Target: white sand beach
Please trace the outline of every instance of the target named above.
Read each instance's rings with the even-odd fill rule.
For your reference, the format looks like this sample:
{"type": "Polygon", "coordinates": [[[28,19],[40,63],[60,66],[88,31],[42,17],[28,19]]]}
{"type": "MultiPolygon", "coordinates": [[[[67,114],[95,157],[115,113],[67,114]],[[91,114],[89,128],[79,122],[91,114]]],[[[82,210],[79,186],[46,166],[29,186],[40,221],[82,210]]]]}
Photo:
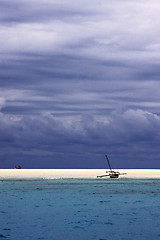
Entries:
{"type": "MultiPolygon", "coordinates": [[[[9,179],[38,178],[50,179],[67,178],[97,178],[97,175],[100,175],[105,174],[108,169],[0,169],[0,179],[9,179]]],[[[160,178],[160,169],[119,169],[118,171],[121,173],[127,173],[124,175],[120,175],[119,178],[160,178]]]]}

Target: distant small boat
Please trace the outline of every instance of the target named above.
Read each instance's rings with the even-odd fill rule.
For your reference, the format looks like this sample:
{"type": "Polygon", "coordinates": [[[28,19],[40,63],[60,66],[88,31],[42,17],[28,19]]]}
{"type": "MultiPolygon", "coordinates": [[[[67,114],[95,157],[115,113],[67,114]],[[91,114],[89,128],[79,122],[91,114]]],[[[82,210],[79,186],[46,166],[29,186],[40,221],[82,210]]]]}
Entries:
{"type": "Polygon", "coordinates": [[[14,169],[21,169],[21,166],[20,165],[16,165],[15,164],[14,169]]]}
{"type": "Polygon", "coordinates": [[[106,154],[105,156],[106,157],[110,170],[111,171],[106,171],[107,174],[103,175],[97,176],[97,178],[100,178],[108,176],[111,178],[117,178],[120,176],[118,175],[123,175],[127,173],[120,173],[119,171],[115,171],[112,169],[108,158],[106,154]]]}

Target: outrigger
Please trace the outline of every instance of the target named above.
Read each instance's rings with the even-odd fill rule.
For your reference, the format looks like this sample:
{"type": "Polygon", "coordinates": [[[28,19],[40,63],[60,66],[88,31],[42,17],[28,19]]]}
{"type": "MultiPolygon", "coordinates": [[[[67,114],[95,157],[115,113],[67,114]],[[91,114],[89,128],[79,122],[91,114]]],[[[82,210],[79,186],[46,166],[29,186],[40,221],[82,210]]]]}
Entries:
{"type": "Polygon", "coordinates": [[[108,176],[111,178],[118,178],[120,174],[121,175],[128,174],[126,173],[120,173],[119,171],[115,171],[112,169],[108,158],[106,154],[105,156],[107,160],[110,171],[106,171],[107,174],[103,175],[97,176],[97,178],[100,178],[108,176]]]}

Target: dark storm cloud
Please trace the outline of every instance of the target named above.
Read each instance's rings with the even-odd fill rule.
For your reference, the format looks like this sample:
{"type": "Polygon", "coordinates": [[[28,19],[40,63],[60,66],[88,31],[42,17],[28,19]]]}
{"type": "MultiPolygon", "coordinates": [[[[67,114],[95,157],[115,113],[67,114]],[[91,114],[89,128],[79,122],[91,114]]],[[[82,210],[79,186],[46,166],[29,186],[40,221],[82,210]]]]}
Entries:
{"type": "Polygon", "coordinates": [[[141,75],[145,75],[145,70],[147,73],[150,66],[146,64],[146,70],[140,66],[139,68],[133,64],[129,64],[112,60],[111,63],[107,60],[106,63],[93,59],[63,55],[57,56],[56,55],[51,57],[41,57],[37,59],[11,61],[4,64],[1,71],[1,76],[4,80],[1,85],[4,87],[3,93],[4,92],[7,103],[4,110],[10,112],[9,109],[14,111],[33,112],[41,110],[48,110],[53,111],[58,109],[63,110],[74,110],[74,111],[94,109],[97,111],[108,108],[113,110],[115,107],[119,107],[121,103],[124,105],[130,104],[135,105],[148,101],[155,102],[155,108],[159,93],[158,84],[153,74],[151,80],[147,79],[147,84],[144,78],[135,77],[135,73],[141,75]],[[8,86],[15,90],[6,92],[5,90],[8,86]],[[154,95],[150,93],[151,89],[154,93],[154,95]]]}
{"type": "Polygon", "coordinates": [[[159,131],[160,127],[159,78],[160,71],[159,56],[160,47],[159,42],[160,38],[159,31],[159,2],[145,1],[112,1],[87,1],[76,2],[71,0],[67,1],[29,1],[7,1],[0,1],[2,11],[0,32],[1,36],[0,43],[1,56],[0,65],[0,118],[1,166],[5,168],[14,166],[17,160],[23,167],[30,168],[105,168],[105,160],[103,156],[106,151],[111,155],[115,166],[121,168],[126,167],[159,168],[159,131]]]}
{"type": "MultiPolygon", "coordinates": [[[[61,120],[49,114],[33,117],[18,117],[20,118],[7,117],[1,114],[1,141],[4,148],[0,155],[7,155],[7,152],[5,148],[6,144],[7,144],[15,159],[17,152],[18,151],[23,159],[26,154],[29,158],[35,156],[44,157],[44,161],[39,164],[44,167],[46,163],[50,164],[54,158],[54,155],[60,156],[62,155],[66,162],[62,167],[67,168],[67,164],[74,167],[78,166],[77,160],[72,157],[68,162],[65,156],[70,155],[84,157],[84,162],[80,164],[83,167],[89,167],[86,157],[88,156],[91,149],[93,156],[101,156],[100,152],[102,152],[109,147],[109,153],[118,158],[118,153],[114,150],[116,146],[120,146],[119,150],[123,156],[128,148],[132,148],[129,151],[133,154],[128,157],[128,161],[132,160],[133,162],[127,165],[127,162],[120,158],[118,162],[118,166],[136,166],[134,156],[138,153],[142,154],[144,150],[142,146],[151,144],[152,148],[150,149],[145,149],[146,153],[152,152],[155,147],[153,144],[160,140],[160,134],[156,131],[160,126],[160,118],[153,114],[139,110],[127,110],[129,111],[118,113],[114,113],[105,121],[98,121],[90,116],[86,115],[75,121],[61,120]]],[[[137,160],[139,161],[139,166],[143,167],[143,159],[137,156],[137,160]]],[[[61,167],[61,162],[59,163],[55,158],[55,167],[61,167]]],[[[96,157],[93,157],[93,166],[96,167],[99,163],[94,162],[96,157]]],[[[101,162],[101,167],[103,167],[103,162],[101,162]]],[[[29,166],[26,162],[26,166],[29,167],[29,166]]]]}

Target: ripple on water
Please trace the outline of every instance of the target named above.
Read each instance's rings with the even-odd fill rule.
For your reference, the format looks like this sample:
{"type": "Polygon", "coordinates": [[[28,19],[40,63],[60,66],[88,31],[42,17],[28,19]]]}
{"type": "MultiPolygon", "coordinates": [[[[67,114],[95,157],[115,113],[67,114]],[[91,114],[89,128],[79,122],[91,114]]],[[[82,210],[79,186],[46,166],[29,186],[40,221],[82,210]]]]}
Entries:
{"type": "Polygon", "coordinates": [[[0,234],[0,238],[8,238],[2,234],[0,234]]]}

